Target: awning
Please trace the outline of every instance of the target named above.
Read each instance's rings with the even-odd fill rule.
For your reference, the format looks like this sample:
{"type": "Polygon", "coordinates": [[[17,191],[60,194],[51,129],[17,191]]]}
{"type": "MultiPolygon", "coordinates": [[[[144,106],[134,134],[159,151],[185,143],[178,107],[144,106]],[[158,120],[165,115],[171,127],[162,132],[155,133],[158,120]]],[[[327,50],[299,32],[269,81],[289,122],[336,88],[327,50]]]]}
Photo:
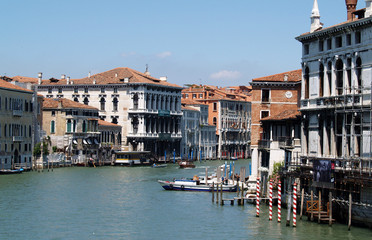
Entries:
{"type": "Polygon", "coordinates": [[[73,139],[72,143],[73,141],[73,144],[77,145],[78,143],[76,139],[73,139]]]}
{"type": "Polygon", "coordinates": [[[87,145],[88,144],[86,140],[84,138],[83,140],[83,144],[87,145]]]}
{"type": "Polygon", "coordinates": [[[89,139],[87,139],[88,144],[91,145],[92,145],[92,141],[89,139]]]}
{"type": "Polygon", "coordinates": [[[94,142],[97,146],[99,143],[97,139],[94,139],[94,142]]]}

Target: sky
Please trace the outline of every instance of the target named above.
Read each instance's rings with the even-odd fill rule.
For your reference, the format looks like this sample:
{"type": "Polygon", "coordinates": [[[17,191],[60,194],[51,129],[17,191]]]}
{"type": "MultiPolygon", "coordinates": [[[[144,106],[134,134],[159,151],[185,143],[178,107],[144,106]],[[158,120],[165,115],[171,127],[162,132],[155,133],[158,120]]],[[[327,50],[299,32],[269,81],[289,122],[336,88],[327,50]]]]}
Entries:
{"type": "MultiPolygon", "coordinates": [[[[182,86],[186,84],[209,84],[222,87],[226,86],[249,85],[252,79],[289,71],[301,68],[301,44],[294,38],[310,31],[310,17],[314,0],[142,0],[0,0],[0,23],[2,34],[0,41],[0,75],[37,77],[38,72],[43,72],[43,79],[60,78],[63,73],[73,79],[84,77],[119,67],[128,67],[144,73],[147,64],[151,75],[157,78],[166,76],[169,82],[182,86]]],[[[321,20],[325,27],[334,25],[346,20],[346,8],[344,0],[318,0],[321,20]]],[[[359,0],[357,9],[365,8],[365,1],[359,0]]]]}

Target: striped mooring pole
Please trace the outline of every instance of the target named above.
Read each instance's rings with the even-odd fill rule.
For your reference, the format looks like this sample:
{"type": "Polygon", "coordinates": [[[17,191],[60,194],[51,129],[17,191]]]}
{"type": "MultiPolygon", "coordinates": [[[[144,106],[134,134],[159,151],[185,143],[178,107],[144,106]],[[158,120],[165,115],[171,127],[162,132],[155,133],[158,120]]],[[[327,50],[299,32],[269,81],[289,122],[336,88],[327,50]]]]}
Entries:
{"type": "Polygon", "coordinates": [[[256,217],[259,217],[260,208],[259,203],[260,205],[260,180],[261,179],[257,178],[256,194],[256,217]]]}
{"type": "Polygon", "coordinates": [[[298,184],[294,183],[293,190],[293,227],[296,227],[296,218],[297,210],[296,212],[297,206],[297,185],[298,184]]]}
{"type": "Polygon", "coordinates": [[[279,181],[278,186],[278,222],[281,222],[281,181],[279,181]]]}
{"type": "Polygon", "coordinates": [[[269,185],[269,221],[273,220],[272,219],[272,201],[273,193],[272,195],[273,191],[273,183],[271,179],[269,185]]]}

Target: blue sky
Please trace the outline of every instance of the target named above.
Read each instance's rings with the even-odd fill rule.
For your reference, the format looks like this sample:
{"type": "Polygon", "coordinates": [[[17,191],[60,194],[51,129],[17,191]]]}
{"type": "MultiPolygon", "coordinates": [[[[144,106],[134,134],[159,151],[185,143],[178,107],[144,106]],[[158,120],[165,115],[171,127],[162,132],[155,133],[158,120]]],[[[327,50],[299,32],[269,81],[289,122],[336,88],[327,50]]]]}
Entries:
{"type": "MultiPolygon", "coordinates": [[[[148,64],[151,75],[155,77],[167,76],[169,82],[181,85],[192,83],[201,84],[210,84],[218,86],[248,85],[251,79],[288,71],[300,68],[301,56],[301,45],[294,38],[310,30],[310,16],[314,0],[255,0],[98,0],[0,0],[2,36],[0,42],[0,75],[37,77],[37,72],[43,72],[44,78],[59,78],[63,73],[72,78],[79,78],[87,76],[89,72],[93,74],[119,67],[128,67],[143,72],[148,64]]],[[[326,27],[346,21],[346,8],[344,0],[318,0],[322,23],[326,27]]],[[[359,0],[357,8],[365,8],[364,0],[359,0]]]]}

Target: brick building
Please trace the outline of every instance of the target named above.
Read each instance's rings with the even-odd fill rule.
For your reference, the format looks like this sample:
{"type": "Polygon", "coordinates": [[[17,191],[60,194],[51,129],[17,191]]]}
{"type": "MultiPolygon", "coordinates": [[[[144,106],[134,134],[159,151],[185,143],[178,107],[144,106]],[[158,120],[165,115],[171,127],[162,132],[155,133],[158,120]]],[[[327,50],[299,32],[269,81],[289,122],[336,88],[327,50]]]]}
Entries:
{"type": "Polygon", "coordinates": [[[252,133],[251,138],[252,160],[252,170],[251,179],[255,179],[259,176],[268,176],[271,170],[269,166],[273,166],[273,160],[280,161],[284,160],[284,155],[282,151],[278,154],[274,154],[274,149],[279,149],[278,140],[282,137],[292,136],[292,131],[299,132],[299,128],[295,129],[285,124],[277,124],[273,123],[269,125],[269,129],[264,130],[262,120],[271,117],[272,120],[282,120],[286,119],[287,115],[282,113],[288,111],[298,111],[301,88],[301,70],[296,70],[259,78],[253,79],[251,83],[252,89],[252,133]]]}

